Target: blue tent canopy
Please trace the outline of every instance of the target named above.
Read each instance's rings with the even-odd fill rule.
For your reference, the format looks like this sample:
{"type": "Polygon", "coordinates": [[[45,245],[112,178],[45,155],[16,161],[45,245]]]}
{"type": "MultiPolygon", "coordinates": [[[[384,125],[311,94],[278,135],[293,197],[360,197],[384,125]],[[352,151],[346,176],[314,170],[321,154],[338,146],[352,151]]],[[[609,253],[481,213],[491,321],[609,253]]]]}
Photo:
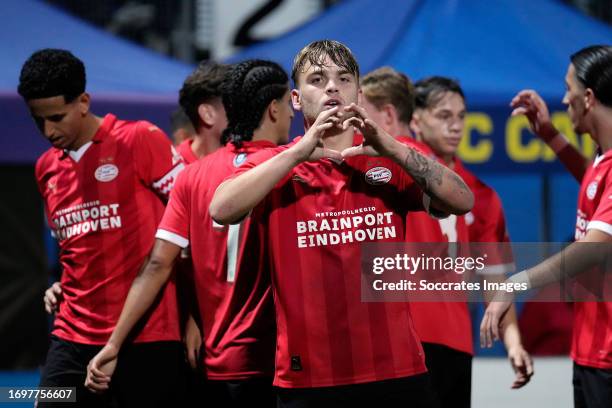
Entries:
{"type": "MultiPolygon", "coordinates": [[[[537,89],[549,104],[555,125],[572,137],[572,125],[561,103],[564,91],[564,78],[571,54],[585,46],[612,43],[612,29],[557,0],[498,0],[494,2],[483,0],[410,0],[382,2],[375,0],[345,0],[318,17],[283,36],[255,45],[231,57],[232,62],[250,58],[264,58],[277,61],[290,71],[294,55],[309,42],[326,38],[338,40],[349,46],[359,61],[362,74],[384,65],[390,65],[416,79],[434,75],[448,76],[459,80],[467,96],[469,114],[466,120],[466,143],[459,148],[459,155],[474,171],[497,189],[504,202],[512,237],[518,241],[563,240],[572,233],[571,225],[575,218],[575,182],[566,175],[552,153],[530,133],[524,117],[510,118],[509,102],[516,92],[525,88],[537,89]],[[550,213],[542,212],[544,199],[552,205],[550,213]],[[554,173],[547,179],[538,176],[545,173],[554,173]],[[550,228],[552,218],[560,228],[550,228]]],[[[583,153],[592,154],[593,144],[588,137],[577,138],[583,153]]],[[[296,120],[295,135],[301,124],[296,120]]]]}
{"type": "Polygon", "coordinates": [[[251,47],[232,57],[231,62],[255,57],[276,60],[289,70],[293,57],[298,50],[313,40],[328,38],[343,42],[354,52],[364,73],[383,65],[390,65],[414,78],[436,75],[448,76],[460,80],[470,102],[475,105],[506,104],[516,91],[525,88],[537,88],[544,97],[551,100],[561,100],[563,93],[563,77],[572,53],[587,45],[611,43],[612,29],[555,0],[499,0],[494,3],[482,0],[409,0],[380,3],[376,0],[348,0],[334,7],[324,14],[283,36],[251,47]]]}
{"type": "Polygon", "coordinates": [[[31,0],[4,0],[2,6],[2,26],[0,30],[0,43],[2,43],[2,57],[0,61],[0,91],[13,91],[17,88],[19,73],[23,62],[35,51],[42,48],[61,48],[70,50],[86,64],[88,80],[88,90],[93,93],[107,93],[114,94],[137,93],[175,96],[185,77],[192,69],[189,65],[175,61],[151,51],[113,36],[39,1],[31,0]]]}
{"type": "Polygon", "coordinates": [[[177,103],[178,91],[187,75],[193,70],[191,66],[168,58],[125,41],[89,25],[42,2],[34,0],[4,0],[0,14],[3,23],[0,29],[0,42],[2,46],[2,57],[0,61],[0,120],[4,128],[0,140],[0,163],[32,163],[49,145],[40,135],[30,118],[25,105],[16,92],[21,65],[35,51],[42,48],[61,48],[70,50],[85,63],[87,74],[87,89],[92,95],[93,111],[101,115],[112,112],[126,119],[147,119],[167,129],[169,113],[177,103]]]}

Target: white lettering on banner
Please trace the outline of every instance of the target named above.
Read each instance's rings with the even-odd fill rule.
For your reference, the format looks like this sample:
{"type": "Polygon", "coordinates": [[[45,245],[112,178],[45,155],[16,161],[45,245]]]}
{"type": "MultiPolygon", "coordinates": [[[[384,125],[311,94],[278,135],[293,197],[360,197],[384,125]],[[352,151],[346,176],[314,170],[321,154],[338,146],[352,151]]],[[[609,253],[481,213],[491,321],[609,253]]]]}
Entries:
{"type": "Polygon", "coordinates": [[[52,220],[55,225],[55,235],[58,240],[64,240],[73,237],[94,232],[121,228],[122,224],[119,212],[119,204],[100,205],[99,201],[94,201],[63,209],[55,212],[55,216],[52,220]]]}
{"type": "Polygon", "coordinates": [[[298,248],[316,247],[368,241],[384,240],[397,237],[396,227],[392,223],[392,212],[377,213],[375,206],[356,209],[321,213],[315,213],[315,220],[296,221],[297,242],[298,248]]]}

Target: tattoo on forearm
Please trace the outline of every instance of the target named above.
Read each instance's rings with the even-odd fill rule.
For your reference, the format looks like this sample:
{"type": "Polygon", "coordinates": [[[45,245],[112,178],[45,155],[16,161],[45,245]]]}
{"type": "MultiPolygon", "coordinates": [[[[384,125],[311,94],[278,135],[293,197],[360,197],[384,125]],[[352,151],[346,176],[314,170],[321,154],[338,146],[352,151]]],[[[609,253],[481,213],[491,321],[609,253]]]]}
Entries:
{"type": "Polygon", "coordinates": [[[442,168],[439,164],[429,160],[412,148],[408,148],[408,152],[404,161],[404,167],[415,180],[423,189],[426,193],[431,194],[434,187],[434,185],[441,186],[442,184],[442,168]]]}
{"type": "MultiPolygon", "coordinates": [[[[436,191],[442,186],[445,169],[440,163],[428,159],[413,149],[409,147],[404,163],[404,167],[415,180],[420,185],[424,192],[433,197],[437,197],[436,191]]],[[[454,172],[448,171],[446,173],[461,192],[469,192],[469,189],[462,179],[454,172]]]]}

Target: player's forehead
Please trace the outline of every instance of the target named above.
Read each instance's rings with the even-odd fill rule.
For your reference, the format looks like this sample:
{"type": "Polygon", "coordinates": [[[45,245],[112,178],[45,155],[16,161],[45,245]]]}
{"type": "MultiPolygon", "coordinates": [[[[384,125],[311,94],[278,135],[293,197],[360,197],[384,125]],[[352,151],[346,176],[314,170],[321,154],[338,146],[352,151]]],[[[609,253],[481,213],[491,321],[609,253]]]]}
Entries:
{"type": "Polygon", "coordinates": [[[435,95],[428,109],[433,112],[445,111],[458,112],[462,112],[466,110],[465,102],[462,96],[455,92],[449,91],[445,91],[437,95],[435,95]]]}
{"type": "Polygon", "coordinates": [[[297,74],[295,79],[299,82],[311,75],[319,74],[328,76],[337,75],[349,75],[353,77],[357,80],[359,75],[358,73],[358,69],[349,57],[341,55],[332,56],[326,53],[320,53],[318,54],[312,53],[303,56],[295,68],[297,74]]]}
{"type": "Polygon", "coordinates": [[[565,82],[568,87],[578,87],[579,83],[577,79],[576,72],[574,65],[571,62],[568,66],[565,77],[565,82]]]}
{"type": "Polygon", "coordinates": [[[60,114],[66,113],[71,105],[66,103],[64,96],[55,96],[53,97],[31,99],[26,102],[30,110],[33,115],[43,117],[60,114]]]}

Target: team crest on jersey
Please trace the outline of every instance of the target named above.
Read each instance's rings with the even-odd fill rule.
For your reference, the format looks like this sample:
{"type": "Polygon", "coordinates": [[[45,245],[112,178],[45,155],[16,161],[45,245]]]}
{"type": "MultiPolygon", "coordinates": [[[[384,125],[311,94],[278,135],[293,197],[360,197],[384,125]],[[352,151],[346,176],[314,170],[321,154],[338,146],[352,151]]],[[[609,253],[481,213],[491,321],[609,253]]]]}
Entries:
{"type": "Polygon", "coordinates": [[[98,167],[95,172],[95,177],[98,181],[103,182],[109,182],[115,179],[119,173],[119,170],[117,166],[113,164],[105,164],[98,167]]]}
{"type": "Polygon", "coordinates": [[[590,183],[587,188],[586,193],[588,199],[593,200],[596,194],[598,185],[597,181],[594,181],[590,183]]]}
{"type": "Polygon", "coordinates": [[[392,177],[392,172],[388,168],[384,167],[374,167],[366,172],[365,176],[365,180],[368,184],[375,185],[380,185],[388,183],[392,177]]]}
{"type": "Polygon", "coordinates": [[[240,166],[246,161],[247,157],[247,153],[245,153],[244,152],[236,155],[233,160],[233,164],[235,167],[239,167],[240,166]]]}

